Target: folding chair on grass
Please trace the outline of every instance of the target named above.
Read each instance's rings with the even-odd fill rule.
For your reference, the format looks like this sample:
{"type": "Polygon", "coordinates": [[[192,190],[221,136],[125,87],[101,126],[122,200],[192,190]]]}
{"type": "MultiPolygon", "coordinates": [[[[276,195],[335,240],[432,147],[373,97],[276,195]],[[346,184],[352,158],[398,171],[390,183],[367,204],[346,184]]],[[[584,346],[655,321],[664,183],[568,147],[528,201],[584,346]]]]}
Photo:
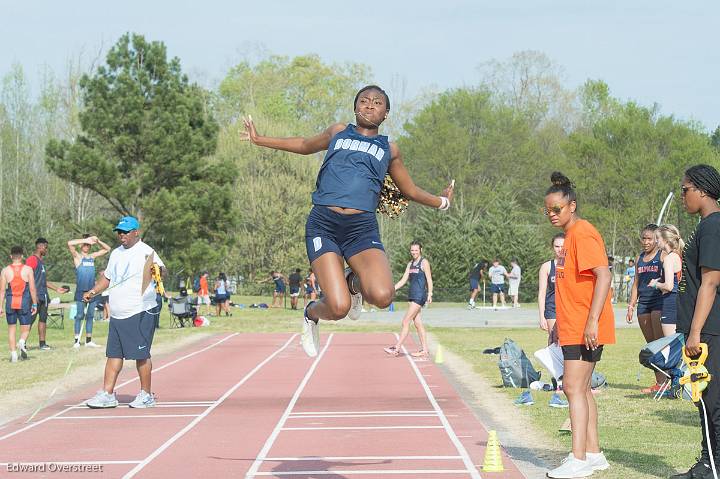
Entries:
{"type": "Polygon", "coordinates": [[[196,311],[189,302],[189,298],[185,296],[175,298],[171,298],[169,302],[169,307],[171,319],[171,327],[178,328],[189,326],[193,326],[193,320],[196,314],[196,311]]]}
{"type": "Polygon", "coordinates": [[[65,309],[62,307],[48,307],[47,318],[47,327],[59,329],[64,329],[64,313],[65,309]]]}

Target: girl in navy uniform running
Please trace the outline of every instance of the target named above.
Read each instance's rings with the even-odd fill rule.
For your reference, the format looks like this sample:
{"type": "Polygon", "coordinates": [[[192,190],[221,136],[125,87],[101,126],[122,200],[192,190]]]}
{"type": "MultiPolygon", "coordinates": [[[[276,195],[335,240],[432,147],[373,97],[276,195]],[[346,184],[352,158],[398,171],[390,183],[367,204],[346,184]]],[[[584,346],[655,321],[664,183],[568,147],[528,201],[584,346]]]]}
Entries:
{"type": "Polygon", "coordinates": [[[306,223],[306,247],[311,266],[323,288],[323,299],[308,303],[305,312],[302,345],[308,355],[317,356],[319,347],[318,319],[337,320],[347,317],[357,319],[362,309],[362,297],[372,304],[385,309],[392,301],[394,293],[391,269],[380,238],[377,220],[375,216],[381,190],[387,172],[406,198],[424,205],[442,209],[448,209],[454,188],[449,185],[440,196],[430,194],[416,186],[407,172],[398,145],[379,134],[379,127],[386,118],[390,109],[389,96],[379,87],[372,85],[361,89],[354,99],[354,112],[357,125],[340,123],[333,124],[320,134],[312,137],[275,138],[258,135],[251,118],[246,119],[243,138],[257,145],[306,155],[328,150],[318,174],[315,191],[312,196],[313,206],[306,223]],[[350,270],[344,270],[344,259],[349,264],[350,270]]]}
{"type": "MultiPolygon", "coordinates": [[[[665,254],[658,246],[655,234],[658,227],[654,224],[648,224],[641,232],[641,243],[644,251],[636,259],[636,278],[634,282],[628,307],[626,319],[628,323],[632,323],[634,310],[637,304],[637,311],[638,323],[647,343],[663,337],[661,324],[662,306],[662,293],[657,289],[649,285],[652,280],[663,280],[663,262],[665,254]]],[[[665,379],[664,373],[656,371],[656,384],[642,390],[645,393],[654,393],[658,391],[665,379]]]]}
{"type": "Polygon", "coordinates": [[[401,333],[395,345],[383,350],[390,355],[397,356],[401,350],[403,344],[409,333],[410,322],[414,323],[420,339],[421,347],[419,351],[412,353],[413,357],[428,359],[426,332],[421,320],[421,310],[424,305],[432,302],[432,295],[433,285],[430,265],[427,259],[422,257],[422,245],[416,241],[410,245],[410,252],[412,259],[408,264],[403,276],[395,285],[395,291],[403,287],[409,280],[408,309],[403,319],[401,333]]]}

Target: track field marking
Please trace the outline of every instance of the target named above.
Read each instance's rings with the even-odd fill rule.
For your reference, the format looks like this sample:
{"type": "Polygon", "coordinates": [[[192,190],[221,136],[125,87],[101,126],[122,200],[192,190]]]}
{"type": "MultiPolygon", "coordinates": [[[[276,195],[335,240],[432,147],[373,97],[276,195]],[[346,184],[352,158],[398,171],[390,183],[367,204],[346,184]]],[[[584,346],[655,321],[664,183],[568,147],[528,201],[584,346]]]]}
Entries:
{"type": "Polygon", "coordinates": [[[435,417],[438,415],[434,413],[401,414],[355,414],[333,415],[309,415],[295,416],[291,415],[289,419],[319,418],[353,418],[376,417],[435,417]]]}
{"type": "Polygon", "coordinates": [[[359,460],[458,460],[463,458],[460,456],[334,456],[330,457],[314,456],[306,456],[302,457],[283,457],[267,458],[264,460],[268,462],[273,461],[336,461],[359,460]]]}
{"type": "Polygon", "coordinates": [[[56,420],[73,420],[77,419],[86,420],[109,419],[117,419],[140,418],[167,418],[190,417],[198,417],[198,414],[149,414],[145,415],[135,415],[91,416],[58,416],[51,419],[56,420]]]}
{"type": "MultiPolygon", "coordinates": [[[[425,392],[427,397],[434,409],[438,414],[439,418],[449,437],[459,453],[462,457],[463,462],[467,469],[473,479],[481,479],[480,474],[476,468],[466,449],[458,438],[444,413],[440,407],[433,394],[419,370],[416,364],[411,360],[406,348],[402,347],[408,361],[425,392]]],[[[395,337],[399,338],[396,332],[395,337]]]]}
{"type": "Polygon", "coordinates": [[[379,475],[402,474],[412,475],[425,474],[473,474],[473,472],[465,469],[430,469],[428,470],[343,470],[321,471],[312,470],[304,471],[278,471],[260,472],[253,474],[257,476],[286,476],[303,475],[307,476],[324,475],[331,475],[335,476],[344,475],[379,475]]]}
{"type": "Polygon", "coordinates": [[[111,460],[107,461],[31,461],[20,461],[8,463],[0,462],[0,467],[5,467],[16,464],[31,465],[49,464],[60,465],[117,465],[136,464],[142,461],[134,461],[130,460],[126,461],[118,460],[111,460]]]}
{"type": "Polygon", "coordinates": [[[416,414],[424,413],[437,415],[437,411],[433,410],[393,410],[391,411],[322,411],[312,412],[308,411],[304,412],[292,412],[291,415],[293,416],[310,415],[334,415],[339,414],[341,415],[350,414],[401,414],[405,413],[412,414],[418,413],[416,414]]]}
{"type": "Polygon", "coordinates": [[[440,425],[441,426],[351,426],[329,427],[293,427],[283,428],[280,430],[286,431],[317,430],[374,430],[397,429],[444,429],[444,426],[440,425]]]}
{"type": "MultiPolygon", "coordinates": [[[[211,406],[214,403],[200,404],[168,404],[164,403],[158,403],[152,408],[203,408],[211,406]]],[[[79,406],[66,406],[70,409],[83,409],[87,410],[89,408],[83,404],[79,406]]],[[[118,407],[128,406],[129,403],[119,403],[118,407]]]]}
{"type": "Polygon", "coordinates": [[[292,411],[303,390],[316,369],[318,364],[325,354],[333,339],[333,334],[330,334],[324,347],[311,366],[296,390],[283,414],[257,456],[255,460],[246,474],[245,478],[252,478],[258,475],[267,475],[258,473],[259,467],[266,457],[276,439],[292,411]]]}
{"type": "Polygon", "coordinates": [[[264,366],[289,346],[296,338],[298,334],[293,334],[283,345],[258,364],[237,383],[222,395],[217,401],[191,422],[165,442],[134,468],[122,477],[128,479],[133,477],[154,459],[190,430],[211,412],[222,403],[241,386],[259,371],[264,366]]]}
{"type": "MultiPolygon", "coordinates": [[[[183,356],[171,362],[154,369],[153,373],[155,374],[160,371],[183,360],[212,348],[239,334],[240,333],[233,333],[206,347],[183,356]]],[[[0,441],[7,439],[27,430],[31,429],[47,421],[63,414],[70,410],[72,407],[68,407],[53,415],[27,425],[22,428],[0,437],[0,441]]],[[[137,377],[124,382],[116,386],[116,390],[139,379],[137,377]]],[[[80,406],[84,403],[80,403],[74,406],[80,406]]]]}

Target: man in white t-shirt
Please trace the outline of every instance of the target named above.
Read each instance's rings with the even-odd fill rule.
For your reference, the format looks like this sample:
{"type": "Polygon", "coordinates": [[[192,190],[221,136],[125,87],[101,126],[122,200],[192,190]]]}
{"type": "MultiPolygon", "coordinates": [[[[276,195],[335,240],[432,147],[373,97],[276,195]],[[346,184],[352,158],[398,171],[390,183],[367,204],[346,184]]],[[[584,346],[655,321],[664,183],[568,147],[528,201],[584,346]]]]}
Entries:
{"type": "Polygon", "coordinates": [[[504,288],[505,278],[508,277],[508,273],[505,267],[501,265],[499,259],[495,258],[491,266],[488,271],[491,281],[491,290],[493,297],[493,308],[497,311],[497,300],[499,295],[502,307],[506,307],[503,289],[504,288]]]}
{"type": "Polygon", "coordinates": [[[521,280],[521,269],[518,263],[517,257],[511,260],[511,270],[508,276],[509,281],[509,285],[508,294],[512,299],[513,303],[513,307],[518,308],[520,307],[519,300],[519,287],[521,280]]]}
{"type": "Polygon", "coordinates": [[[129,406],[135,408],[146,408],[155,406],[155,400],[151,390],[151,377],[152,365],[150,352],[155,329],[155,317],[160,313],[156,293],[156,284],[149,274],[153,264],[158,264],[164,271],[164,264],[155,251],[140,239],[139,230],[140,225],[137,219],[131,216],[124,216],[115,228],[121,245],[112,251],[105,270],[91,290],[84,294],[86,301],[107,289],[111,314],[106,351],[107,360],[105,369],[103,389],[85,403],[89,408],[111,408],[119,405],[113,390],[125,359],[135,360],[140,382],[141,390],[129,406]]]}

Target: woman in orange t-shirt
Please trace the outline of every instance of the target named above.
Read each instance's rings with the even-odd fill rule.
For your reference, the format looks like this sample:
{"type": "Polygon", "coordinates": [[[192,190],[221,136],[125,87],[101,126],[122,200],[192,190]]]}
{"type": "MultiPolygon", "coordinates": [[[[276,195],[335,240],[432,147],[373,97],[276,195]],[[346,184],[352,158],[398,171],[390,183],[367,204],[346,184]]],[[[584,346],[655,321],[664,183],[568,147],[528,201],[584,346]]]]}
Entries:
{"type": "Polygon", "coordinates": [[[564,230],[566,237],[556,268],[556,322],[560,344],[564,355],[563,390],[568,398],[572,428],[572,451],[568,457],[559,467],[548,472],[548,477],[558,478],[573,477],[587,477],[597,470],[607,469],[609,465],[599,446],[597,408],[590,386],[592,373],[602,354],[603,345],[615,343],[614,316],[609,295],[611,275],[602,237],[592,224],[577,215],[577,200],[571,181],[560,173],[556,172],[551,175],[552,186],[546,191],[544,212],[553,225],[564,230]]]}

